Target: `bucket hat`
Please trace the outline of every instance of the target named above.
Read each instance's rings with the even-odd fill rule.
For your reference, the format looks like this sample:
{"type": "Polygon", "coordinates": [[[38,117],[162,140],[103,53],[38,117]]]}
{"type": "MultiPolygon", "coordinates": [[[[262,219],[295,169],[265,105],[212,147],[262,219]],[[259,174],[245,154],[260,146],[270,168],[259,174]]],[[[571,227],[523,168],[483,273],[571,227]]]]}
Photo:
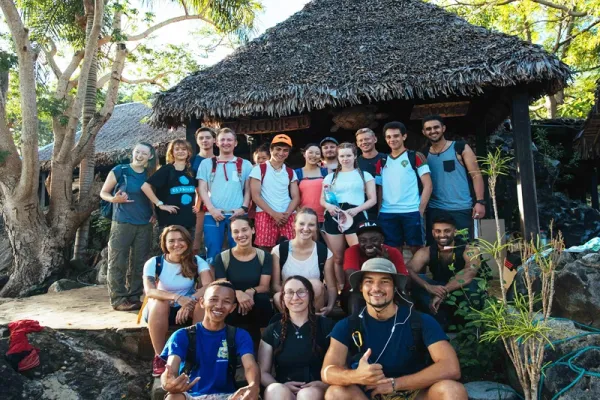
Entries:
{"type": "Polygon", "coordinates": [[[363,263],[361,270],[355,272],[350,275],[349,280],[350,285],[353,291],[359,291],[359,287],[365,273],[368,272],[390,274],[394,280],[395,288],[399,291],[403,291],[407,280],[407,275],[399,274],[397,271],[394,264],[389,260],[384,258],[372,258],[363,263]]]}

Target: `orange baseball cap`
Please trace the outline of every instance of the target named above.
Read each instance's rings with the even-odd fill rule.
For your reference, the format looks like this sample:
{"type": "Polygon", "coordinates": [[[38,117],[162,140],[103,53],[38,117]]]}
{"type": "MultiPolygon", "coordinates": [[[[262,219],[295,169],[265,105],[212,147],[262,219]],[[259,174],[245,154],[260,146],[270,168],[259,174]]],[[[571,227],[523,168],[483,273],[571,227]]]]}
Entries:
{"type": "Polygon", "coordinates": [[[279,144],[280,143],[285,144],[291,147],[292,147],[292,141],[290,137],[284,134],[277,134],[273,139],[271,143],[271,145],[279,144]]]}

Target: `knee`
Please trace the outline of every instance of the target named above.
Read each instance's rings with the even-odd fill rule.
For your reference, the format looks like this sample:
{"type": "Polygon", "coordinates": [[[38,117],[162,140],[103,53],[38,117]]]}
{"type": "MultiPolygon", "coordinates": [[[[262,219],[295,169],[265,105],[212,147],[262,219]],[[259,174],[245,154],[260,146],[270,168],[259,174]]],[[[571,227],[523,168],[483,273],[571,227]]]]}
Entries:
{"type": "Polygon", "coordinates": [[[331,385],[327,390],[324,397],[325,400],[346,400],[352,397],[352,391],[347,387],[343,386],[331,385]]]}
{"type": "Polygon", "coordinates": [[[292,392],[284,385],[280,383],[272,383],[266,387],[264,392],[265,400],[272,400],[293,399],[292,392]]]}
{"type": "Polygon", "coordinates": [[[429,388],[428,393],[428,398],[439,400],[467,400],[468,396],[467,392],[464,386],[460,383],[456,381],[450,380],[444,380],[436,383],[429,388]]]}
{"type": "Polygon", "coordinates": [[[166,395],[165,400],[184,400],[186,399],[185,395],[180,393],[174,394],[169,393],[169,394],[166,395]]]}
{"type": "Polygon", "coordinates": [[[170,306],[169,301],[163,300],[154,299],[150,299],[148,302],[147,307],[149,307],[148,320],[149,322],[163,319],[167,320],[170,310],[170,306]]]}
{"type": "Polygon", "coordinates": [[[305,388],[300,390],[296,395],[296,400],[319,400],[324,398],[323,390],[320,389],[315,387],[308,387],[310,388],[305,388]]]}
{"type": "Polygon", "coordinates": [[[323,283],[320,281],[315,279],[311,279],[310,281],[314,290],[315,298],[318,298],[324,295],[325,289],[323,283]]]}
{"type": "Polygon", "coordinates": [[[343,249],[334,249],[333,252],[333,256],[334,264],[339,265],[343,265],[344,253],[343,249]]]}

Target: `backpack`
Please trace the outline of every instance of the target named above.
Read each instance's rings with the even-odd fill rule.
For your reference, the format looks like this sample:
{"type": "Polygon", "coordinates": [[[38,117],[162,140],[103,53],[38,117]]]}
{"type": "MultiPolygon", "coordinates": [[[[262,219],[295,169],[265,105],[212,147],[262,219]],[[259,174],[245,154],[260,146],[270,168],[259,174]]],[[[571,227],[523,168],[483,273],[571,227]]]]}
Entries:
{"type": "MultiPolygon", "coordinates": [[[[324,270],[325,264],[327,260],[327,247],[322,243],[316,241],[318,261],[318,265],[320,273],[320,280],[322,281],[324,278],[324,270]]],[[[290,246],[290,242],[291,241],[287,240],[280,243],[279,247],[280,267],[283,268],[283,266],[287,260],[289,254],[290,246]]]]}
{"type": "MultiPolygon", "coordinates": [[[[231,257],[231,249],[227,249],[229,250],[225,250],[220,253],[225,272],[226,272],[229,266],[230,261],[231,257]]],[[[264,249],[256,248],[257,257],[261,267],[263,266],[265,257],[265,253],[264,249]]]]}
{"type": "MultiPolygon", "coordinates": [[[[298,179],[298,181],[302,181],[303,179],[303,168],[299,168],[294,170],[298,179]]],[[[328,174],[328,169],[326,168],[320,168],[321,177],[326,177],[328,174]]]]}
{"type": "MultiPolygon", "coordinates": [[[[417,152],[413,150],[407,150],[407,155],[411,166],[416,175],[419,191],[419,195],[421,195],[423,190],[422,182],[418,173],[417,160],[417,152]]],[[[387,162],[388,156],[387,154],[383,154],[377,162],[375,166],[376,172],[376,176],[380,176],[387,162]]]]}
{"type": "MultiPolygon", "coordinates": [[[[200,360],[196,356],[196,335],[197,333],[196,324],[185,328],[188,339],[188,345],[182,373],[190,376],[191,371],[196,370],[200,368],[200,360]]],[[[237,328],[226,324],[226,340],[228,352],[228,374],[237,387],[242,387],[237,384],[235,379],[237,366],[241,364],[238,361],[235,339],[237,328]]]]}
{"type": "MultiPolygon", "coordinates": [[[[241,187],[243,193],[244,186],[244,183],[242,177],[243,158],[237,157],[235,163],[237,174],[241,187]]],[[[212,162],[212,168],[209,180],[209,190],[215,178],[216,171],[218,163],[217,157],[213,157],[211,158],[212,162]]]]}
{"type": "MultiPolygon", "coordinates": [[[[113,189],[112,193],[113,197],[118,191],[123,182],[127,187],[127,179],[129,168],[130,170],[129,164],[122,164],[121,167],[121,173],[114,188],[113,189]]],[[[113,203],[100,199],[100,211],[101,217],[112,220],[113,212],[113,203]]]]}
{"type": "MultiPolygon", "coordinates": [[[[413,344],[408,350],[417,354],[425,364],[425,366],[429,366],[431,363],[431,357],[422,337],[422,313],[412,309],[409,320],[411,330],[413,339],[413,344]]],[[[359,347],[353,340],[348,349],[348,366],[359,361],[367,350],[368,346],[365,340],[366,337],[362,320],[359,313],[355,313],[348,317],[348,324],[349,332],[351,335],[355,332],[359,332],[363,339],[363,346],[359,347]]]]}

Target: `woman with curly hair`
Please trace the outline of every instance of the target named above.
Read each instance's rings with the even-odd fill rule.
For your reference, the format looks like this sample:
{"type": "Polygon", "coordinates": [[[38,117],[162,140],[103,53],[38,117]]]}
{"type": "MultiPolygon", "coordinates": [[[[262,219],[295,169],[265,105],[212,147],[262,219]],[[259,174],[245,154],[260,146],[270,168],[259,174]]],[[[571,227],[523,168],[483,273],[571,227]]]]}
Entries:
{"type": "Polygon", "coordinates": [[[259,346],[258,360],[261,371],[261,383],[265,388],[265,400],[315,400],[324,399],[324,395],[328,386],[321,381],[320,374],[324,356],[329,346],[329,335],[334,325],[333,321],[324,317],[315,315],[314,306],[315,296],[311,281],[301,276],[295,275],[286,279],[281,291],[281,307],[283,311],[280,320],[271,324],[266,328],[259,346]],[[270,373],[274,364],[275,376],[270,373]]]}
{"type": "Polygon", "coordinates": [[[182,139],[176,139],[169,143],[166,155],[166,165],[162,166],[141,188],[151,202],[158,208],[157,218],[160,232],[167,226],[174,225],[180,225],[186,228],[194,239],[196,220],[193,209],[196,193],[196,180],[191,169],[190,161],[193,153],[190,143],[182,139]]]}
{"type": "Polygon", "coordinates": [[[148,260],[144,265],[143,280],[147,304],[143,311],[144,318],[147,323],[155,355],[153,362],[153,376],[160,376],[165,368],[165,361],[159,357],[165,345],[167,332],[170,325],[183,325],[189,322],[198,322],[203,320],[203,310],[200,306],[198,300],[202,295],[206,286],[213,281],[209,265],[201,258],[192,254],[193,241],[189,233],[183,226],[173,225],[164,229],[160,236],[160,243],[163,254],[148,260]]]}

